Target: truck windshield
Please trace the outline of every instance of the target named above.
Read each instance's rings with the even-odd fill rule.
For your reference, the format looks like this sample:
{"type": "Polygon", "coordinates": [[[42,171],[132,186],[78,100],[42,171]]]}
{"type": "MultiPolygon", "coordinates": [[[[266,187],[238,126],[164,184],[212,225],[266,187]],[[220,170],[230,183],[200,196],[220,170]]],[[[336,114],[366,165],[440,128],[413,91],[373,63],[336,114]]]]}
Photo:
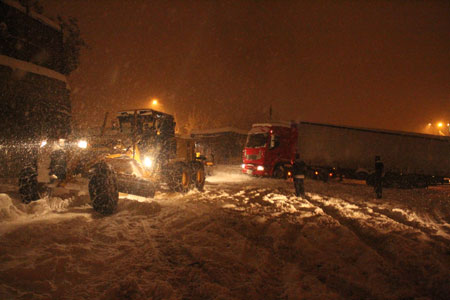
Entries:
{"type": "Polygon", "coordinates": [[[252,148],[263,147],[266,145],[268,134],[266,133],[260,133],[256,134],[252,134],[248,135],[246,145],[247,148],[252,148]]]}

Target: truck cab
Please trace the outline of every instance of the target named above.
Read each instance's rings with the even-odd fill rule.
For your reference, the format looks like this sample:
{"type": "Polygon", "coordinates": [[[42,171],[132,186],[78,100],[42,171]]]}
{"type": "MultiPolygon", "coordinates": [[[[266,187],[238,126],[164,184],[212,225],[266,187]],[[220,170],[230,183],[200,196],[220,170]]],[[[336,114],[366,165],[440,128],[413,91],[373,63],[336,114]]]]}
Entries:
{"type": "Polygon", "coordinates": [[[248,134],[246,144],[243,153],[243,157],[242,172],[246,174],[261,176],[270,176],[278,178],[285,178],[291,167],[291,162],[294,158],[297,139],[297,128],[295,124],[285,123],[263,123],[261,124],[254,124],[248,134]]]}

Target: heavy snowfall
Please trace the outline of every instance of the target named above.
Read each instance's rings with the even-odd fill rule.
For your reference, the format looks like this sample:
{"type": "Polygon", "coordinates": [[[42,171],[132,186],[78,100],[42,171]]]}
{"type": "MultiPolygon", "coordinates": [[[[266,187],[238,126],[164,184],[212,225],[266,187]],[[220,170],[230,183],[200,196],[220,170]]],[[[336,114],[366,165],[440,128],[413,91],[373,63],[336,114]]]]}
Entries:
{"type": "Polygon", "coordinates": [[[427,189],[385,189],[383,199],[376,199],[372,188],[355,181],[331,181],[327,183],[311,180],[305,181],[306,197],[296,197],[291,181],[257,178],[241,174],[238,166],[218,166],[213,175],[208,177],[204,192],[192,191],[186,194],[159,192],[151,199],[121,193],[117,213],[104,217],[92,210],[86,186],[81,183],[54,189],[51,194],[28,205],[21,203],[16,186],[12,183],[0,185],[0,299],[448,299],[450,292],[450,186],[431,187],[427,189]]]}

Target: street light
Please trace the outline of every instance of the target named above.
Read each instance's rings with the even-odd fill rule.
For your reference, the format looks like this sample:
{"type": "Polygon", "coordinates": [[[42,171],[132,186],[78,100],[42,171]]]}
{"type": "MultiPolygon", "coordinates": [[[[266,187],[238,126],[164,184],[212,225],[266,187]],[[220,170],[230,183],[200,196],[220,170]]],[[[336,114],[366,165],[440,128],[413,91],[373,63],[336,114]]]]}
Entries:
{"type": "Polygon", "coordinates": [[[152,105],[157,105],[158,104],[158,100],[156,98],[152,100],[152,105]]]}
{"type": "Polygon", "coordinates": [[[427,125],[424,130],[425,130],[426,133],[438,135],[443,135],[450,136],[450,122],[448,121],[439,121],[435,122],[431,122],[427,123],[427,125]]]}

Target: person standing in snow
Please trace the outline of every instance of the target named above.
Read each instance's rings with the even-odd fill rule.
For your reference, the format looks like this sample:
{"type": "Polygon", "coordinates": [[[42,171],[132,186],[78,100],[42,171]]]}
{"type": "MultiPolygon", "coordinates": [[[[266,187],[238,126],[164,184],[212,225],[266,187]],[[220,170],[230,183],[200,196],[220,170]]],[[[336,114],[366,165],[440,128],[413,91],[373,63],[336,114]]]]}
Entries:
{"type": "Polygon", "coordinates": [[[376,156],[375,159],[375,186],[374,184],[375,192],[378,199],[382,198],[382,182],[384,170],[384,165],[382,161],[381,160],[380,156],[376,156]]]}
{"type": "Polygon", "coordinates": [[[296,154],[295,160],[293,162],[293,175],[294,185],[296,196],[303,196],[305,195],[304,186],[304,181],[306,170],[306,164],[302,161],[300,159],[299,154],[296,154]]]}

